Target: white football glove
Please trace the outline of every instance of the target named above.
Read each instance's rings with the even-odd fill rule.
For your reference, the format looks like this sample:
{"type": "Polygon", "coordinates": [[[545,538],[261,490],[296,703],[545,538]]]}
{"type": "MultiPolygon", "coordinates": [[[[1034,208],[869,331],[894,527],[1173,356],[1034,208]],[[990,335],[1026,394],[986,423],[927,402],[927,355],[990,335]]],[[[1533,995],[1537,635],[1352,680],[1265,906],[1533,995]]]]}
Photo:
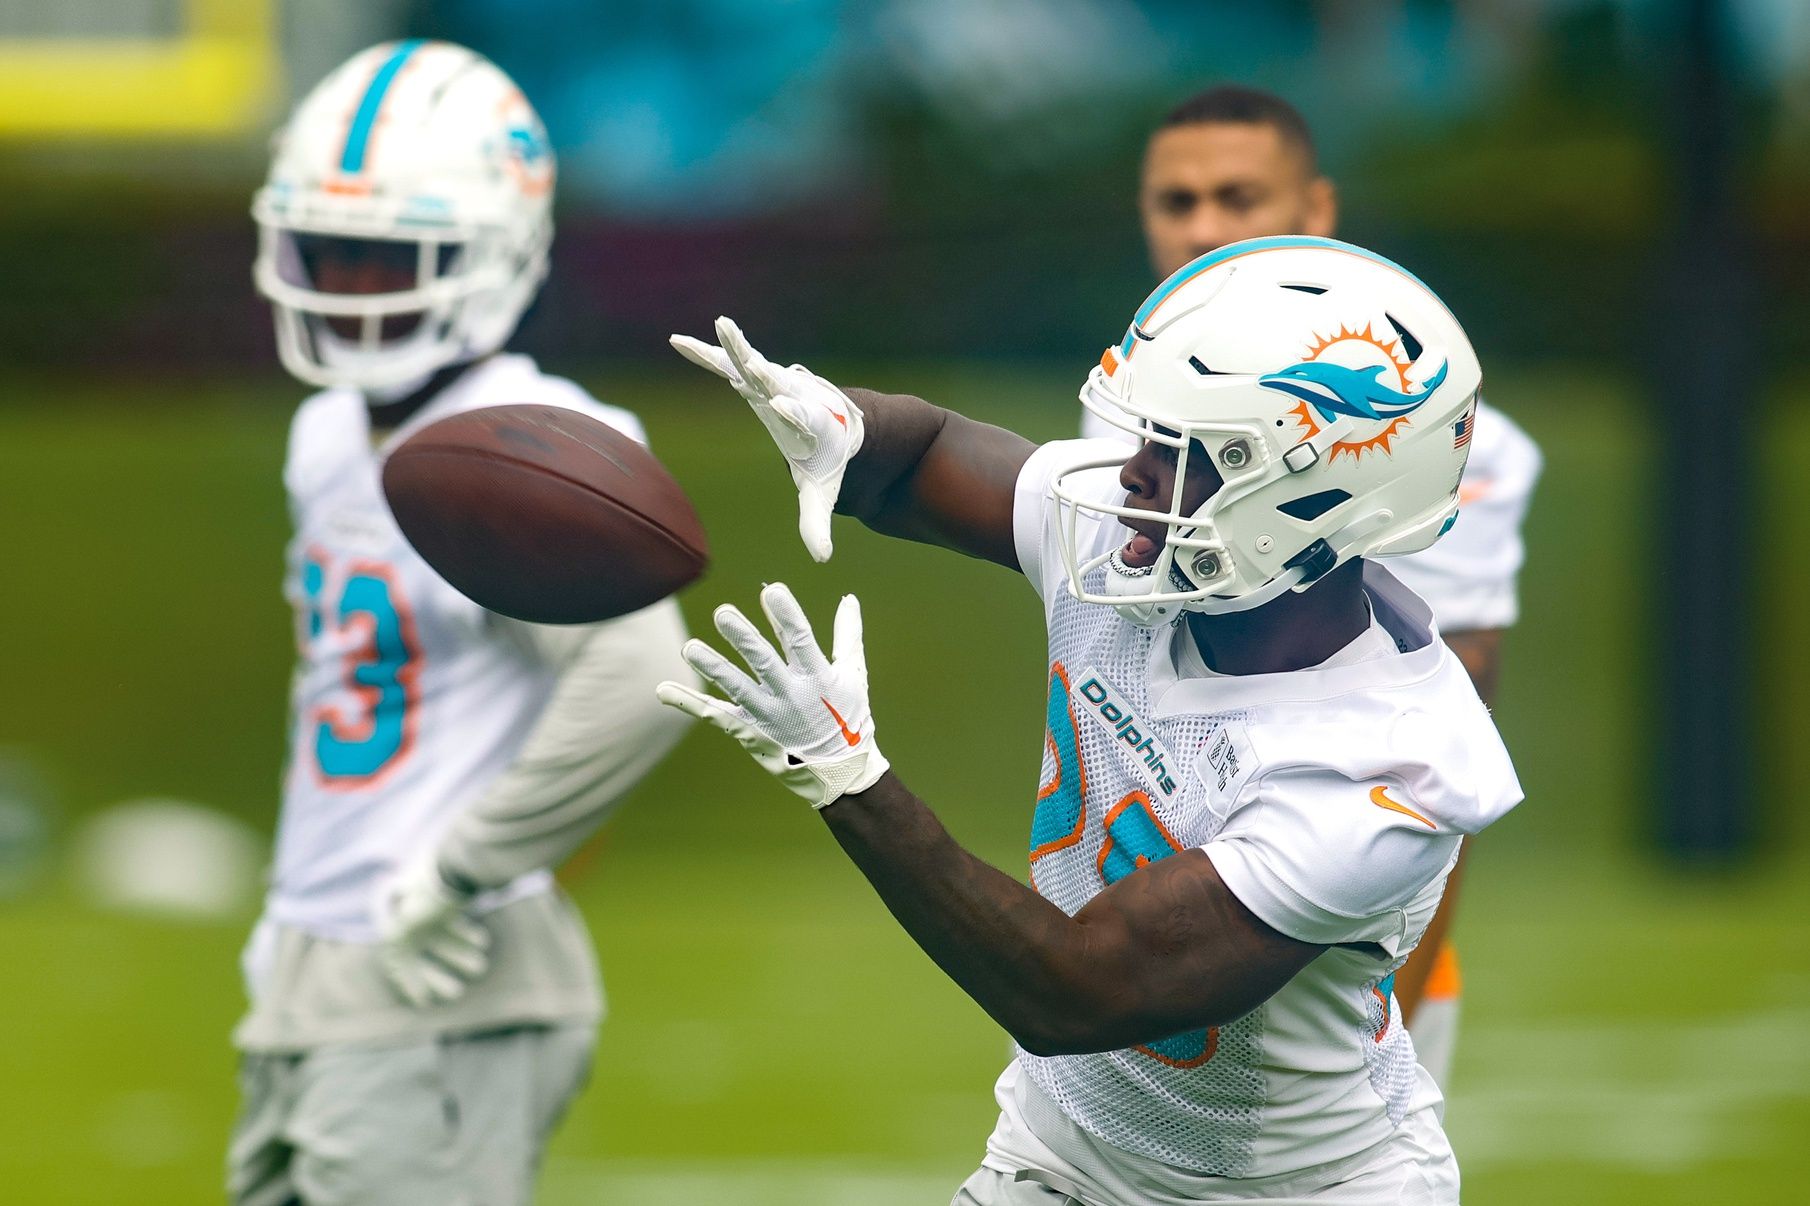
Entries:
{"type": "Polygon", "coordinates": [[[714,649],[695,638],[682,651],[685,660],[728,699],[718,699],[679,682],[666,681],[656,688],[660,701],[722,730],[743,744],[761,767],[819,810],[845,795],[868,790],[890,767],[875,743],[858,601],[853,595],[843,597],[834,622],[833,657],[827,661],[798,602],[786,586],[775,583],[762,588],[761,605],[783,649],[783,657],[736,607],[724,604],[713,613],[717,629],[754,672],[752,679],[714,649]]]}
{"type": "Polygon", "coordinates": [[[797,364],[783,368],[770,362],[751,346],[737,325],[727,317],[718,317],[714,326],[720,347],[683,335],[670,336],[671,345],[685,358],[727,380],[753,408],[786,458],[799,493],[801,538],[816,561],[827,561],[832,553],[831,517],[847,465],[863,444],[862,411],[836,386],[797,364]]]}
{"type": "Polygon", "coordinates": [[[461,997],[469,983],[483,975],[489,964],[490,933],[465,911],[472,897],[449,886],[441,875],[435,860],[429,856],[406,865],[395,877],[381,886],[373,909],[379,937],[378,958],[386,976],[401,997],[416,1008],[448,1003],[461,997]]]}

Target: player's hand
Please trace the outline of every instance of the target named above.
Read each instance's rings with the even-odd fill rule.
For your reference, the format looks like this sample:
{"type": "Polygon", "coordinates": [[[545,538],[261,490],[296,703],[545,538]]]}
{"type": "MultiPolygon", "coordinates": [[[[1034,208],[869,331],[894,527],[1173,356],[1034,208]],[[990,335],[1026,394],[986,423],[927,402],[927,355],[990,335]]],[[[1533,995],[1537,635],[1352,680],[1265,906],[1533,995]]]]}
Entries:
{"type": "Polygon", "coordinates": [[[844,796],[868,790],[890,767],[875,743],[858,599],[844,596],[834,619],[833,656],[826,659],[800,606],[788,588],[778,583],[764,587],[760,596],[763,609],[784,653],[775,649],[740,610],[728,604],[713,613],[717,629],[753,672],[752,678],[711,647],[695,639],[683,646],[683,658],[727,699],[721,699],[669,680],[656,688],[660,701],[717,727],[739,741],[767,771],[818,809],[844,796]]]}
{"type": "Polygon", "coordinates": [[[447,884],[432,857],[415,860],[380,888],[374,910],[379,939],[378,958],[395,991],[412,1006],[421,1008],[455,1001],[489,966],[490,933],[466,911],[471,898],[447,884]]]}
{"type": "Polygon", "coordinates": [[[839,388],[801,366],[778,367],[755,350],[732,319],[719,316],[714,327],[720,346],[682,335],[670,336],[671,345],[685,358],[727,380],[753,408],[786,458],[799,493],[801,538],[816,561],[828,561],[832,553],[831,518],[847,465],[862,445],[863,421],[861,412],[839,388]]]}

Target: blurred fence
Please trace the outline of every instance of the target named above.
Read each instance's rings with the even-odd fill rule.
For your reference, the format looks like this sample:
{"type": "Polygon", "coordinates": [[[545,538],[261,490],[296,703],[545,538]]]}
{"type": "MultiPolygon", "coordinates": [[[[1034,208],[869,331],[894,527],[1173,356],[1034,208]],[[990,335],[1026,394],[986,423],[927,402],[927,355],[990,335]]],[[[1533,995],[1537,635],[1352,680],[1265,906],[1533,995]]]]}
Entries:
{"type": "MultiPolygon", "coordinates": [[[[1658,237],[1674,186],[1666,152],[1676,141],[1659,64],[1673,5],[1661,0],[1299,0],[1256,6],[1220,0],[795,0],[644,0],[598,5],[580,0],[159,0],[55,6],[0,2],[0,161],[12,185],[0,201],[0,254],[10,266],[0,312],[11,365],[122,371],[269,366],[268,323],[248,284],[252,237],[245,205],[263,170],[264,137],[291,98],[358,45],[403,33],[457,38],[484,50],[514,74],[543,111],[562,156],[561,235],[547,303],[523,334],[531,349],[563,359],[662,355],[664,335],[730,310],[798,354],[1091,356],[1149,284],[1134,219],[1136,166],[1149,121],[1183,93],[1226,77],[1276,88],[1299,102],[1321,135],[1328,167],[1345,191],[1346,234],[1410,262],[1464,314],[1486,354],[1636,359],[1662,251],[1658,237]]],[[[1810,308],[1810,7],[1793,0],[1727,0],[1732,67],[1747,116],[1738,161],[1771,351],[1801,350],[1810,308]]]]}

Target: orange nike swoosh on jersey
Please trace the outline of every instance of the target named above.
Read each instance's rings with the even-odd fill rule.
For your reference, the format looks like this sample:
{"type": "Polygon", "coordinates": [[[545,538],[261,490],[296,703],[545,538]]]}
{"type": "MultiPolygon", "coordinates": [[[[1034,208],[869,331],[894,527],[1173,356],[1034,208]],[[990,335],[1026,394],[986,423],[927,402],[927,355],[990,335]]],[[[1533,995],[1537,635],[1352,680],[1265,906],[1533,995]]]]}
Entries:
{"type": "Polygon", "coordinates": [[[859,744],[860,736],[849,729],[841,715],[826,698],[820,697],[824,705],[836,722],[843,738],[848,745],[852,747],[859,744]]]}
{"type": "Polygon", "coordinates": [[[1420,813],[1389,798],[1386,793],[1386,787],[1378,785],[1370,790],[1370,802],[1381,808],[1408,816],[1424,824],[1432,829],[1438,829],[1437,824],[1420,813]]]}

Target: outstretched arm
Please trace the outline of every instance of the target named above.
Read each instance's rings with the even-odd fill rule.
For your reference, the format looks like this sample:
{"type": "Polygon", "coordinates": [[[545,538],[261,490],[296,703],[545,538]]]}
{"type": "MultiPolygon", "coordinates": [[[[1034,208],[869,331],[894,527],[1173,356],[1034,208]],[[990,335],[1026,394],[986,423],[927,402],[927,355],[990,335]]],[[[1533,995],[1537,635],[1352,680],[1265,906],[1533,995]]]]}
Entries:
{"type": "Polygon", "coordinates": [[[717,319],[717,345],[675,334],[671,343],[684,357],[727,380],[746,400],[785,456],[800,496],[800,536],[817,561],[831,555],[830,515],[833,509],[852,516],[883,533],[949,548],[1018,570],[1012,531],[1012,506],[1017,475],[1035,446],[1016,434],[968,419],[912,396],[841,389],[799,365],[778,367],[753,348],[731,320],[717,319]]]}
{"type": "Polygon", "coordinates": [[[1261,1005],[1326,948],[1285,936],[1258,919],[1225,886],[1208,855],[1196,848],[1150,864],[1103,890],[1073,917],[959,846],[922,802],[890,772],[860,795],[846,795],[821,811],[834,835],[908,933],[950,977],[1027,1050],[1042,1055],[1113,1050],[1235,1020],[1261,1005]]]}
{"type": "Polygon", "coordinates": [[[1262,1003],[1326,948],[1286,936],[1259,919],[1233,895],[1204,851],[1189,850],[1144,866],[1102,891],[1073,917],[958,846],[925,805],[901,784],[876,746],[868,689],[859,605],[847,596],[836,613],[833,653],[826,658],[795,599],[783,584],[770,584],[760,600],[778,644],[770,643],[736,607],[718,607],[715,626],[748,667],[745,671],[702,641],[688,641],[683,655],[721,697],[675,682],[660,685],[659,699],[730,734],[787,787],[820,809],[838,839],[912,937],[965,991],[1029,1050],[1043,1054],[1112,1050],[1234,1020],[1262,1003]]]}

